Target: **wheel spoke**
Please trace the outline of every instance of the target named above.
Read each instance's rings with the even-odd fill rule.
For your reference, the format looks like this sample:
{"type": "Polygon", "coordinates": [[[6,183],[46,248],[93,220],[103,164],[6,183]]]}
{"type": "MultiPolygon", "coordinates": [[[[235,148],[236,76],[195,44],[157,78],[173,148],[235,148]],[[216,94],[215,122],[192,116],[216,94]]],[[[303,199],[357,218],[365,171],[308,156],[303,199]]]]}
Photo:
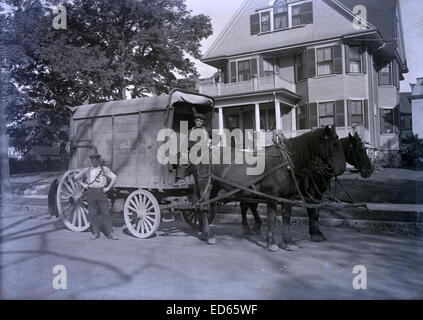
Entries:
{"type": "Polygon", "coordinates": [[[145,234],[149,232],[149,229],[147,225],[146,225],[144,220],[141,220],[141,221],[143,228],[143,233],[145,233],[145,234]]]}
{"type": "Polygon", "coordinates": [[[141,224],[141,220],[139,220],[137,224],[137,231],[140,232],[141,224]]]}
{"type": "Polygon", "coordinates": [[[154,224],[155,222],[156,221],[152,218],[148,216],[144,217],[147,219],[145,220],[152,221],[154,224]]]}
{"type": "Polygon", "coordinates": [[[77,212],[78,210],[78,227],[79,227],[83,226],[81,224],[81,217],[82,219],[81,214],[81,209],[79,206],[77,212]]]}
{"type": "Polygon", "coordinates": [[[74,191],[69,184],[65,181],[63,181],[63,187],[64,185],[73,196],[74,192],[74,191]]]}
{"type": "Polygon", "coordinates": [[[140,207],[131,199],[129,202],[136,208],[140,207]]]}
{"type": "Polygon", "coordinates": [[[133,207],[130,205],[128,207],[129,210],[133,210],[131,211],[137,212],[137,209],[133,207]]]}
{"type": "Polygon", "coordinates": [[[83,212],[81,212],[84,223],[85,226],[89,224],[88,223],[85,210],[86,210],[85,208],[81,207],[82,211],[83,212]]]}
{"type": "Polygon", "coordinates": [[[71,212],[73,212],[73,216],[72,225],[75,225],[77,216],[77,213],[75,209],[77,207],[75,207],[73,211],[71,212]]]}
{"type": "Polygon", "coordinates": [[[152,228],[153,230],[153,225],[150,223],[152,222],[150,222],[146,219],[143,220],[143,221],[147,228],[148,225],[148,230],[149,232],[152,228]]]}

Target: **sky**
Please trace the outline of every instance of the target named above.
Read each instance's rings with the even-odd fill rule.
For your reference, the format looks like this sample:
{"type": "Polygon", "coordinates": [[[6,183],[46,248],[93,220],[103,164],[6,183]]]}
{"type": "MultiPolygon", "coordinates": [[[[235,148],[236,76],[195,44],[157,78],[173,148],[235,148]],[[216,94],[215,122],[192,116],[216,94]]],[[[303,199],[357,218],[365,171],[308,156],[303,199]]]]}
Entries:
{"type": "MultiPolygon", "coordinates": [[[[411,91],[409,83],[415,83],[417,77],[423,77],[423,0],[400,0],[400,5],[406,52],[407,62],[409,73],[404,75],[405,80],[401,81],[401,92],[407,92],[411,91]]],[[[192,10],[194,14],[205,14],[211,17],[213,29],[213,35],[201,42],[202,46],[202,53],[204,54],[218,36],[241,5],[246,0],[186,0],[188,8],[192,10]]],[[[198,61],[196,62],[197,69],[202,77],[209,77],[217,70],[198,61]]]]}

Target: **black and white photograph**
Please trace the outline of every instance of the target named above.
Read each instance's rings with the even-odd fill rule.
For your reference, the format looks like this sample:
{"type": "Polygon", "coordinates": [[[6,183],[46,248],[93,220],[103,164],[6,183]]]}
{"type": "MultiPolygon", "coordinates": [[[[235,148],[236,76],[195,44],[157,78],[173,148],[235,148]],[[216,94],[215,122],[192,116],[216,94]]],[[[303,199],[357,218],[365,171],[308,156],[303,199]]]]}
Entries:
{"type": "Polygon", "coordinates": [[[128,300],[161,302],[158,318],[251,317],[266,311],[259,301],[314,300],[423,300],[423,1],[419,0],[0,0],[0,300],[128,300]]]}

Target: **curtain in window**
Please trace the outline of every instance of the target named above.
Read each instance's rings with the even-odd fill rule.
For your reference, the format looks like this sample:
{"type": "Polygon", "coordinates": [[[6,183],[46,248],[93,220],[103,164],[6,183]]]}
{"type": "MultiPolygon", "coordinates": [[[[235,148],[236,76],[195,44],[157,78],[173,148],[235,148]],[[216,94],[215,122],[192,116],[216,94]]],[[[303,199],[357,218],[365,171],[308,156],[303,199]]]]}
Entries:
{"type": "Polygon", "coordinates": [[[292,9],[292,25],[294,26],[303,24],[302,23],[302,6],[300,5],[296,6],[293,6],[292,9]]]}
{"type": "Polygon", "coordinates": [[[238,80],[239,82],[252,80],[251,79],[250,64],[250,60],[245,60],[247,61],[239,61],[238,64],[238,80]]]}
{"type": "Polygon", "coordinates": [[[319,103],[319,125],[322,126],[329,126],[334,124],[334,102],[328,102],[326,103],[319,103]]]}
{"type": "Polygon", "coordinates": [[[333,60],[332,47],[327,47],[329,48],[321,48],[317,49],[317,61],[318,75],[325,75],[332,74],[333,72],[333,60]]]}
{"type": "Polygon", "coordinates": [[[394,111],[391,109],[381,109],[381,133],[384,134],[390,134],[394,133],[394,111]]]}

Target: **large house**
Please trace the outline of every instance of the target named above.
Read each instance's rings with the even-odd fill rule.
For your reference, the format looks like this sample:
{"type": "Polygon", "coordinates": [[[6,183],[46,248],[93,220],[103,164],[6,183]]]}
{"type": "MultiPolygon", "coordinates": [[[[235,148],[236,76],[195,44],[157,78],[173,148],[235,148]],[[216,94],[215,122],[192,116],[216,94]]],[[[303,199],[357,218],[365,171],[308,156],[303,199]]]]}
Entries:
{"type": "Polygon", "coordinates": [[[201,61],[219,70],[219,75],[200,83],[199,92],[213,96],[219,112],[218,122],[223,136],[223,129],[251,129],[255,132],[266,131],[267,143],[273,130],[280,130],[288,137],[296,136],[316,127],[335,124],[341,138],[351,132],[358,132],[367,144],[391,159],[399,153],[399,81],[404,79],[402,74],[408,72],[406,63],[399,0],[245,0],[226,27],[204,55],[201,61]]]}

